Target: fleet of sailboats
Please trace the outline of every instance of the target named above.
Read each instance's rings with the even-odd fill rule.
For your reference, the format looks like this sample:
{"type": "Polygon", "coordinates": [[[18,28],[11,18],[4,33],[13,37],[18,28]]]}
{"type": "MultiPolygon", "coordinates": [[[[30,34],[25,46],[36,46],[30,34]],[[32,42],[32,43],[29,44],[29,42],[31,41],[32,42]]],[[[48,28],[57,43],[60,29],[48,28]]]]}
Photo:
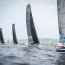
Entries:
{"type": "MultiPolygon", "coordinates": [[[[58,46],[57,50],[56,48],[57,52],[65,52],[65,0],[57,0],[57,5],[58,19],[59,32],[60,40],[58,46]]],[[[29,45],[35,45],[33,44],[37,45],[40,44],[39,41],[36,31],[34,23],[31,9],[31,5],[29,4],[27,4],[26,9],[26,23],[27,33],[28,37],[29,45]]],[[[15,30],[15,24],[13,24],[12,27],[13,41],[13,43],[18,44],[15,30]]],[[[0,28],[0,42],[4,44],[4,40],[2,32],[2,28],[0,28]]]]}

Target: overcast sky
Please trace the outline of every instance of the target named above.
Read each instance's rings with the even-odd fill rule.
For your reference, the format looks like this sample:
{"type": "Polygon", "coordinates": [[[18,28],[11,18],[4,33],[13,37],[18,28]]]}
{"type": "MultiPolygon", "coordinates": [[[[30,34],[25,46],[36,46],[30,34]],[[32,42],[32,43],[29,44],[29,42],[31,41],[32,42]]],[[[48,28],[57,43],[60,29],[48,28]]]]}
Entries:
{"type": "Polygon", "coordinates": [[[32,13],[34,21],[35,26],[36,28],[37,34],[39,38],[48,38],[55,39],[59,39],[58,23],[57,12],[57,2],[56,1],[58,0],[0,0],[0,26],[3,30],[3,35],[5,39],[12,39],[12,25],[14,22],[17,36],[17,39],[26,39],[27,37],[26,21],[26,6],[29,2],[31,5],[32,13]]]}

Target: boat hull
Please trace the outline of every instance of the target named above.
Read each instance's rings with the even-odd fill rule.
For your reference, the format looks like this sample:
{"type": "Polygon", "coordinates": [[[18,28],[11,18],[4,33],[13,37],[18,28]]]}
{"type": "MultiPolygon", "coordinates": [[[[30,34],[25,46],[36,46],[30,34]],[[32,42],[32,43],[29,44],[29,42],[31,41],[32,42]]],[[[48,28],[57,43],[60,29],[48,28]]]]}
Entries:
{"type": "Polygon", "coordinates": [[[65,53],[65,49],[56,49],[57,52],[61,53],[65,53]]]}

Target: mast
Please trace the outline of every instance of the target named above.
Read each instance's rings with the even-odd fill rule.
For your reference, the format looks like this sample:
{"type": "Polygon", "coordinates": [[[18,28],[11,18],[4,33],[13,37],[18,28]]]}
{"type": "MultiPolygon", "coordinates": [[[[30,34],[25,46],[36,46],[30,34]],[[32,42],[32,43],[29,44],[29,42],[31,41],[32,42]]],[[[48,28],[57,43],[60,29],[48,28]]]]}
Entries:
{"type": "Polygon", "coordinates": [[[28,39],[30,44],[39,44],[39,42],[36,31],[35,26],[33,20],[31,9],[31,5],[29,3],[26,8],[26,21],[27,29],[28,39]]]}
{"type": "Polygon", "coordinates": [[[2,28],[0,28],[0,41],[3,45],[4,44],[4,40],[2,30],[2,28]]]}
{"type": "Polygon", "coordinates": [[[60,38],[60,42],[65,43],[65,0],[57,0],[57,8],[58,14],[58,18],[59,30],[60,38]]]}
{"type": "Polygon", "coordinates": [[[15,24],[13,24],[12,27],[13,39],[13,43],[18,44],[16,35],[15,28],[15,24]]]}

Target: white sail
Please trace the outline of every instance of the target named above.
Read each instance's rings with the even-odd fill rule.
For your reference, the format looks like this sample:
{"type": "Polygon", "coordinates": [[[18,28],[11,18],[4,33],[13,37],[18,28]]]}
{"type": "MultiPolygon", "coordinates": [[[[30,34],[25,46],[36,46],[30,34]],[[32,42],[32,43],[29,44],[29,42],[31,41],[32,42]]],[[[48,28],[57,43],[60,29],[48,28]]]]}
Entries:
{"type": "Polygon", "coordinates": [[[57,0],[57,8],[58,14],[58,18],[59,30],[60,38],[60,42],[65,43],[65,0],[57,0]]]}

